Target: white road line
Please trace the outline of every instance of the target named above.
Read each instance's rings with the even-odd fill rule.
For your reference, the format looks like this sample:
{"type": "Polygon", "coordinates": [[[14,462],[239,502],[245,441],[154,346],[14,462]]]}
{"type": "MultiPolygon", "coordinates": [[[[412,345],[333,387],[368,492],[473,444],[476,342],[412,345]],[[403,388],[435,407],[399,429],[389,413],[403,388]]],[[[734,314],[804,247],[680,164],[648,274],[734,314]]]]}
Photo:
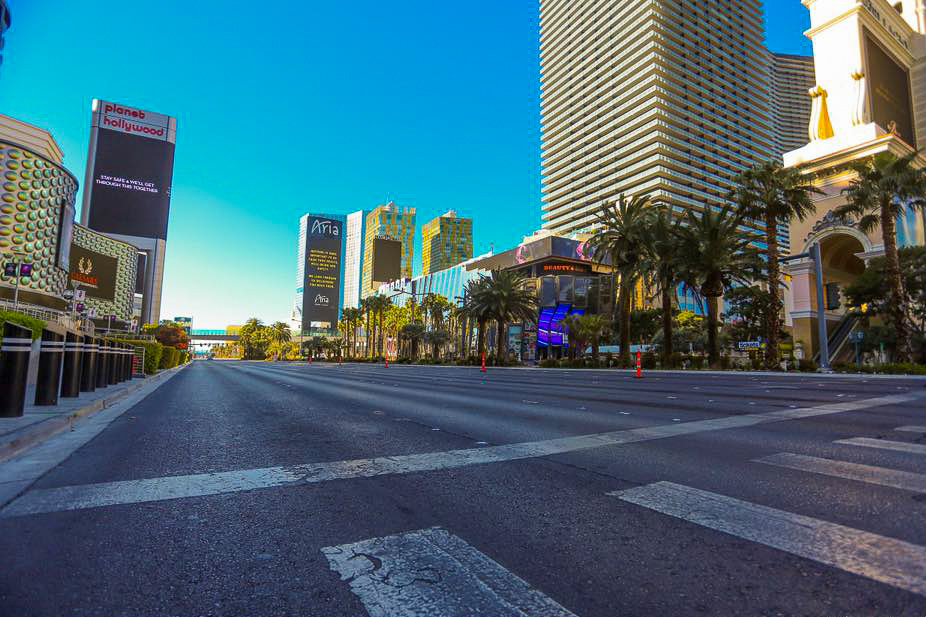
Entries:
{"type": "Polygon", "coordinates": [[[926,426],[909,425],[911,426],[902,426],[895,429],[896,431],[911,432],[917,432],[926,433],[926,426]]]}
{"type": "Polygon", "coordinates": [[[842,478],[920,493],[926,493],[926,475],[866,465],[788,453],[781,453],[753,460],[756,462],[834,477],[842,478]]]}
{"type": "Polygon", "coordinates": [[[495,617],[577,617],[573,613],[542,593],[508,570],[458,537],[440,528],[434,528],[321,549],[332,569],[340,574],[341,580],[349,582],[351,590],[361,600],[371,617],[390,617],[470,615],[483,615],[495,617]]]}
{"type": "Polygon", "coordinates": [[[513,444],[438,452],[211,473],[132,480],[34,490],[27,492],[0,511],[0,518],[123,504],[137,503],[229,493],[286,485],[309,484],[329,481],[433,471],[551,456],[600,447],[643,442],[711,431],[749,427],[762,424],[822,416],[883,405],[893,405],[922,399],[917,395],[899,394],[870,399],[809,408],[784,410],[646,427],[612,432],[513,444]]]}
{"type": "Polygon", "coordinates": [[[921,595],[926,595],[926,547],[828,522],[669,482],[658,482],[650,485],[609,493],[623,500],[671,516],[786,552],[921,595]]]}
{"type": "Polygon", "coordinates": [[[918,454],[926,454],[926,444],[919,444],[878,439],[868,438],[852,438],[850,439],[838,440],[834,443],[852,445],[918,454]]]}

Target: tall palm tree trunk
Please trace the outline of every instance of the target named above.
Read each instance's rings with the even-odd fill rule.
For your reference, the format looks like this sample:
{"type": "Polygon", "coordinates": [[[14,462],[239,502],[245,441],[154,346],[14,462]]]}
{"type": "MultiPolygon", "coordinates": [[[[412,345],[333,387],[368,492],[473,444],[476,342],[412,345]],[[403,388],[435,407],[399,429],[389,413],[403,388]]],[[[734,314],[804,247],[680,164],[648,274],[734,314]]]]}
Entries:
{"type": "Polygon", "coordinates": [[[717,331],[718,325],[718,312],[719,296],[706,296],[707,307],[708,351],[709,364],[711,368],[719,368],[719,355],[717,331]]]}
{"type": "Polygon", "coordinates": [[[496,358],[496,364],[501,364],[504,357],[507,335],[506,337],[507,329],[507,324],[498,320],[496,329],[497,333],[496,358]]]}
{"type": "Polygon", "coordinates": [[[385,341],[384,318],[385,310],[381,309],[379,312],[379,329],[380,333],[379,356],[385,356],[385,341]]]}
{"type": "Polygon", "coordinates": [[[366,313],[365,344],[366,346],[364,355],[367,356],[372,357],[372,347],[371,342],[372,338],[371,321],[371,311],[367,309],[366,313]]]}
{"type": "Polygon", "coordinates": [[[629,366],[631,361],[630,342],[630,319],[631,297],[633,286],[633,281],[631,277],[621,276],[620,292],[618,301],[619,307],[619,317],[620,321],[619,325],[620,335],[620,355],[621,363],[625,366],[629,366]]]}
{"type": "Polygon", "coordinates": [[[909,362],[912,355],[911,343],[906,318],[906,304],[896,239],[896,226],[895,221],[888,208],[881,208],[881,225],[885,251],[886,273],[887,282],[890,288],[891,303],[889,311],[890,317],[896,336],[896,344],[893,361],[900,363],[909,362]]]}
{"type": "Polygon", "coordinates": [[[765,365],[768,370],[779,370],[779,349],[780,315],[782,307],[780,296],[780,270],[777,232],[778,228],[776,216],[767,213],[766,218],[767,268],[768,272],[768,289],[772,301],[765,316],[765,320],[767,344],[765,352],[765,365]]]}
{"type": "Polygon", "coordinates": [[[662,310],[663,344],[663,367],[670,367],[672,362],[672,357],[674,352],[672,339],[673,329],[672,302],[671,287],[663,282],[662,286],[662,310]]]}
{"type": "Polygon", "coordinates": [[[481,319],[478,321],[477,346],[477,356],[481,357],[485,350],[486,345],[485,334],[487,320],[481,319]]]}

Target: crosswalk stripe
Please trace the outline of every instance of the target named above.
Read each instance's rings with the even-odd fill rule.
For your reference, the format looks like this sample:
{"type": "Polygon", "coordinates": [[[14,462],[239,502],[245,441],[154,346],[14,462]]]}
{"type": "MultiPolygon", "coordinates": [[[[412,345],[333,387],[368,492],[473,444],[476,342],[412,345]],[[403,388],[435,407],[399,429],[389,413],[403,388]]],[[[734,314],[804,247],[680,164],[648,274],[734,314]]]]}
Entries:
{"type": "Polygon", "coordinates": [[[0,518],[117,505],[222,494],[288,485],[311,484],[330,481],[433,471],[551,456],[607,446],[630,444],[720,430],[750,427],[770,423],[811,418],[884,405],[899,404],[915,400],[923,400],[921,395],[904,394],[814,407],[783,410],[653,426],[595,434],[496,446],[384,457],[163,477],[31,490],[0,510],[0,518]]]}
{"type": "Polygon", "coordinates": [[[838,440],[834,443],[852,445],[896,451],[917,454],[926,454],[926,444],[919,444],[878,439],[868,438],[849,438],[851,439],[838,440]]]}
{"type": "Polygon", "coordinates": [[[893,430],[900,431],[909,432],[926,433],[926,426],[912,425],[907,426],[903,426],[899,427],[893,430]]]}
{"type": "Polygon", "coordinates": [[[359,598],[372,617],[406,617],[414,615],[490,615],[494,617],[577,617],[573,613],[458,537],[440,528],[432,528],[321,549],[332,569],[340,574],[342,581],[348,581],[352,592],[359,598]]]}
{"type": "Polygon", "coordinates": [[[873,466],[788,453],[781,453],[753,460],[756,462],[813,473],[834,477],[842,478],[926,494],[926,475],[873,466]]]}
{"type": "Polygon", "coordinates": [[[758,543],[921,595],[926,595],[926,548],[907,542],[796,514],[669,482],[658,482],[653,484],[610,493],[624,501],[744,539],[758,543]]]}

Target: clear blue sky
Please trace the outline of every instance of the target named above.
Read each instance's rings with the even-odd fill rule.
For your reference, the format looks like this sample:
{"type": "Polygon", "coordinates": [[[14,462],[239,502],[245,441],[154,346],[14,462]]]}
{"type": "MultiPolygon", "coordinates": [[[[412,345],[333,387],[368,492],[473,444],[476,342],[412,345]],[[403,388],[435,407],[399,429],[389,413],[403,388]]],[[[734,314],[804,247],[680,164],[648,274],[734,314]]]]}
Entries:
{"type": "MultiPolygon", "coordinates": [[[[391,201],[417,208],[418,226],[451,208],[474,219],[475,253],[511,248],[540,224],[538,4],[536,0],[473,0],[451,3],[428,0],[329,2],[310,0],[262,3],[209,0],[170,0],[90,3],[71,0],[10,0],[13,21],[0,70],[0,112],[51,130],[65,152],[65,165],[83,182],[92,98],[101,98],[175,116],[179,122],[162,312],[162,318],[191,314],[197,327],[223,327],[255,315],[266,321],[288,320],[295,290],[297,219],[308,211],[345,213],[391,201]]],[[[769,47],[774,51],[809,54],[807,13],[798,0],[767,1],[769,47]]],[[[420,231],[415,257],[420,263],[420,231]]]]}

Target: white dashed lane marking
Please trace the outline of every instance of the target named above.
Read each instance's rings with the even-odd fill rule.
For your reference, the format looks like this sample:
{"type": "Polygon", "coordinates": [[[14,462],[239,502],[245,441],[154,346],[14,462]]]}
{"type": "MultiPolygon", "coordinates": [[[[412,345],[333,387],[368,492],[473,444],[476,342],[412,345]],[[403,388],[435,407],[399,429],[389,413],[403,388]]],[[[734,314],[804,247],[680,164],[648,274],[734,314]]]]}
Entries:
{"type": "Polygon", "coordinates": [[[577,617],[573,613],[458,537],[440,528],[433,528],[321,549],[332,569],[348,582],[352,591],[361,601],[370,615],[376,617],[392,617],[470,615],[483,615],[495,617],[577,617]]]}
{"type": "Polygon", "coordinates": [[[919,444],[868,438],[850,438],[852,439],[837,440],[835,443],[896,451],[917,454],[926,454],[926,444],[919,444]]]}
{"type": "Polygon", "coordinates": [[[689,487],[669,482],[658,482],[650,485],[609,493],[623,500],[686,521],[780,550],[921,595],[926,595],[926,548],[903,541],[689,487]]]}
{"type": "Polygon", "coordinates": [[[883,405],[894,405],[921,399],[917,395],[903,394],[808,408],[784,410],[646,427],[603,433],[505,445],[427,453],[263,468],[112,482],[31,490],[0,510],[0,518],[124,504],[149,502],[238,492],[272,487],[432,471],[550,456],[601,447],[643,442],[712,431],[749,427],[763,424],[823,416],[883,405]]]}
{"type": "Polygon", "coordinates": [[[898,427],[894,430],[905,432],[909,432],[926,433],[926,426],[909,425],[911,426],[904,426],[898,427]]]}
{"type": "Polygon", "coordinates": [[[926,493],[926,475],[873,466],[788,453],[781,453],[757,459],[753,462],[762,463],[806,472],[847,479],[921,493],[926,493]]]}

